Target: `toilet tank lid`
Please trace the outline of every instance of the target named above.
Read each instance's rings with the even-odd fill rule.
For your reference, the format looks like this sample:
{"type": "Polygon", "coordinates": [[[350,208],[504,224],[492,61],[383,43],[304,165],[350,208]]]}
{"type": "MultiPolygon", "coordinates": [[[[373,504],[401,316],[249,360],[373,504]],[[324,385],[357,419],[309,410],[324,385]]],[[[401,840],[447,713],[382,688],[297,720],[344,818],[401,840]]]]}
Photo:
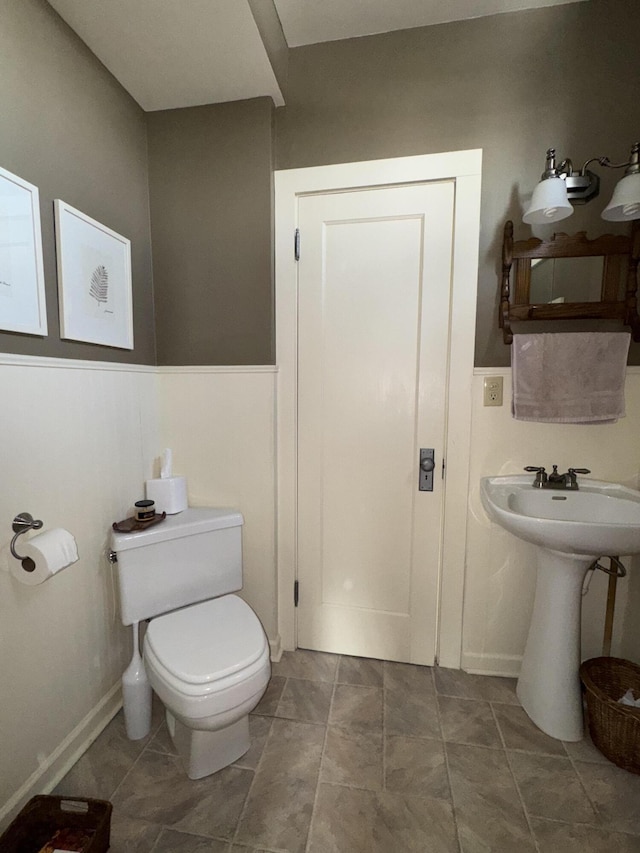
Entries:
{"type": "Polygon", "coordinates": [[[229,508],[191,507],[175,515],[168,515],[165,520],[144,530],[130,533],[121,533],[113,531],[111,537],[111,548],[115,553],[127,550],[171,540],[199,533],[204,533],[221,529],[242,526],[243,522],[243,515],[236,510],[229,508]]]}

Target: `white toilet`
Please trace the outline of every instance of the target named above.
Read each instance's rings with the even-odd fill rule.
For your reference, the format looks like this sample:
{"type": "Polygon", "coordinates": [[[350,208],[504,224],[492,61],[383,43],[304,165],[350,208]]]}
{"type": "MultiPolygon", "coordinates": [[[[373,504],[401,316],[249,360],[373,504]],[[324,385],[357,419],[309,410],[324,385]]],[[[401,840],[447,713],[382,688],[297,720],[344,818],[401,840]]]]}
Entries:
{"type": "Polygon", "coordinates": [[[133,533],[113,533],[111,546],[117,557],[122,619],[125,626],[151,618],[144,640],[144,662],[150,685],[165,705],[169,732],[192,780],[209,775],[237,760],[249,747],[248,716],[263,695],[270,677],[269,642],[255,612],[233,592],[242,588],[241,514],[230,509],[190,508],[146,530],[133,533]]]}

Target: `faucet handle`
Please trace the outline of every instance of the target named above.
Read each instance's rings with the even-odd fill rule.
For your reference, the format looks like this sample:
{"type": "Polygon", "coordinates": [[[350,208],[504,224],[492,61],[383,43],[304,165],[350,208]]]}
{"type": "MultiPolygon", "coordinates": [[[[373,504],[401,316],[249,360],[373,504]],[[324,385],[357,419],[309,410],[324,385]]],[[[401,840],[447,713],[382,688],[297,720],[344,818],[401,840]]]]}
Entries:
{"type": "Polygon", "coordinates": [[[544,467],[531,466],[527,466],[523,469],[528,472],[536,472],[536,476],[533,485],[535,487],[541,487],[547,482],[548,478],[544,467]]]}
{"type": "Polygon", "coordinates": [[[582,468],[569,468],[568,471],[569,474],[587,474],[591,473],[590,469],[582,468]]]}

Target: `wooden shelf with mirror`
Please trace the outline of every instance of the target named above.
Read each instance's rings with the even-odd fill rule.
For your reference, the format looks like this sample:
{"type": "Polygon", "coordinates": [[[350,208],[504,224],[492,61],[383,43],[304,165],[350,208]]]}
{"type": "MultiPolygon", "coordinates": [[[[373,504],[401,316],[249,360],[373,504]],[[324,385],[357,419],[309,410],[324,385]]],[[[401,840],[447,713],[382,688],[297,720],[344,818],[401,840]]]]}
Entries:
{"type": "Polygon", "coordinates": [[[605,235],[592,240],[587,239],[585,231],[570,235],[558,233],[549,240],[530,239],[513,241],[513,221],[507,221],[504,230],[499,322],[506,344],[511,344],[513,335],[511,325],[515,321],[592,319],[620,320],[631,328],[634,341],[640,341],[640,319],[637,308],[638,264],[640,256],[640,220],[633,220],[629,235],[605,235]]]}

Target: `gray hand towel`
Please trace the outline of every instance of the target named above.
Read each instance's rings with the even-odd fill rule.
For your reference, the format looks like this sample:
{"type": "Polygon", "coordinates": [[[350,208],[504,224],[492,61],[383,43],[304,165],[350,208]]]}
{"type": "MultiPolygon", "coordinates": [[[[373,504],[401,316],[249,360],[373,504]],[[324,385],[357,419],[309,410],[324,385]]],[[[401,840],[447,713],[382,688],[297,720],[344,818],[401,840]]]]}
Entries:
{"type": "Polygon", "coordinates": [[[518,420],[555,423],[593,423],[614,422],[625,415],[624,386],[630,337],[629,333],[605,332],[583,333],[546,333],[513,335],[512,351],[513,417],[518,420]]]}

